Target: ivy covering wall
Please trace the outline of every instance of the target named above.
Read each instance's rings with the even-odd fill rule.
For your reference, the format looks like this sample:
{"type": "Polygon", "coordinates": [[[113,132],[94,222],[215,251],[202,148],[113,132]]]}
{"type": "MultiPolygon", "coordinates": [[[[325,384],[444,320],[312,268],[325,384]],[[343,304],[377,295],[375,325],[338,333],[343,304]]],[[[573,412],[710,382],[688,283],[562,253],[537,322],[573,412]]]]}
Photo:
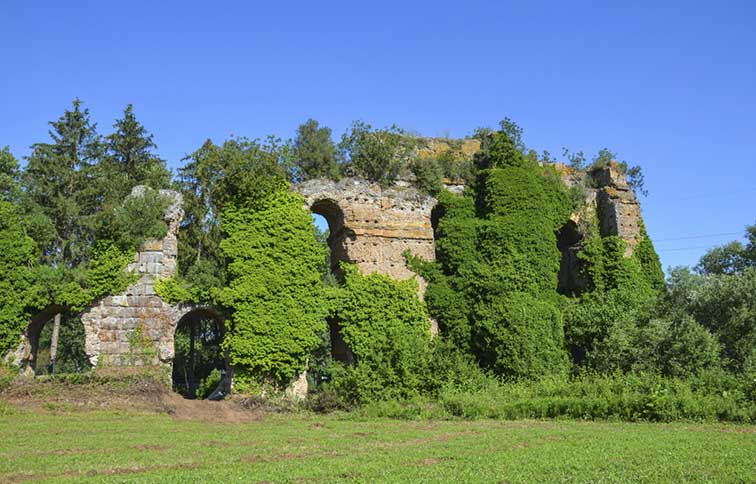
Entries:
{"type": "Polygon", "coordinates": [[[268,383],[279,387],[285,385],[306,367],[307,357],[319,343],[318,333],[324,331],[327,306],[318,269],[325,255],[315,238],[310,215],[303,209],[304,201],[300,196],[290,192],[284,183],[256,201],[253,206],[242,204],[229,206],[223,213],[222,229],[226,235],[221,244],[221,249],[228,260],[228,284],[222,289],[218,301],[232,311],[224,346],[229,352],[232,364],[237,367],[237,385],[249,389],[260,383],[268,383]]]}

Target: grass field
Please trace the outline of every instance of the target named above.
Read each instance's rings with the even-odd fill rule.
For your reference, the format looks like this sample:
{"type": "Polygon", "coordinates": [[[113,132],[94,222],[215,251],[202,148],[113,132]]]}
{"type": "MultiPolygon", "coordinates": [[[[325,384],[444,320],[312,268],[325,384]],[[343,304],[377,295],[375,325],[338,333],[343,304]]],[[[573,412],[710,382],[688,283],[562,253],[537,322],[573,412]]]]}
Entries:
{"type": "Polygon", "coordinates": [[[26,411],[7,410],[0,418],[0,482],[136,482],[157,483],[234,482],[594,482],[756,482],[756,428],[750,426],[687,423],[663,424],[563,421],[409,421],[383,420],[361,421],[349,416],[268,415],[257,421],[242,423],[177,420],[165,414],[117,412],[26,411]]]}

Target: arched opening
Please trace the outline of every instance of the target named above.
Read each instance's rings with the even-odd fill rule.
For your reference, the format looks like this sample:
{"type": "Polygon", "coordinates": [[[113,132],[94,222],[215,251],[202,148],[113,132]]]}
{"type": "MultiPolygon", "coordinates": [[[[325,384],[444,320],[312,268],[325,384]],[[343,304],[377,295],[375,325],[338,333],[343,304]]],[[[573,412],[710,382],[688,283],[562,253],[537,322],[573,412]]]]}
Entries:
{"type": "Polygon", "coordinates": [[[189,399],[200,399],[221,400],[230,393],[231,370],[227,355],[221,348],[225,329],[223,319],[217,312],[204,308],[191,310],[180,319],[175,330],[174,343],[174,355],[172,373],[173,390],[189,399]]]}
{"type": "MultiPolygon", "coordinates": [[[[339,265],[341,261],[349,261],[346,250],[348,241],[354,238],[354,233],[344,226],[344,214],[335,201],[327,199],[321,199],[310,205],[316,237],[321,244],[327,248],[327,255],[322,266],[321,273],[323,284],[329,286],[337,286],[343,278],[339,265]]],[[[334,361],[349,365],[355,362],[353,354],[344,341],[341,334],[341,327],[338,320],[331,318],[328,321],[328,327],[320,336],[321,344],[311,356],[309,362],[308,372],[312,389],[316,388],[322,383],[330,380],[331,366],[334,361]]]]}
{"type": "Polygon", "coordinates": [[[79,317],[63,311],[62,307],[50,306],[35,316],[27,327],[25,333],[27,347],[24,352],[22,367],[31,369],[35,375],[69,373],[80,373],[90,369],[91,365],[85,351],[85,329],[79,317]]]}
{"type": "Polygon", "coordinates": [[[341,327],[338,321],[334,320],[329,320],[328,323],[329,327],[329,331],[331,351],[330,357],[334,360],[348,365],[354,363],[355,360],[354,355],[344,341],[341,334],[341,327]]]}
{"type": "Polygon", "coordinates": [[[583,236],[578,226],[574,221],[570,220],[557,232],[557,245],[562,255],[560,265],[558,280],[558,293],[570,296],[578,296],[582,291],[585,285],[581,278],[581,262],[577,255],[582,248],[583,240],[583,236]]]}
{"type": "Polygon", "coordinates": [[[316,233],[328,248],[328,256],[325,268],[336,277],[340,277],[339,262],[347,260],[345,241],[349,238],[355,237],[349,230],[344,227],[344,216],[342,211],[338,205],[333,200],[323,199],[313,203],[311,207],[316,233]]]}
{"type": "Polygon", "coordinates": [[[438,226],[441,219],[444,215],[445,211],[444,207],[440,204],[436,204],[431,211],[430,217],[431,225],[433,232],[434,240],[438,240],[439,236],[438,230],[438,226]]]}

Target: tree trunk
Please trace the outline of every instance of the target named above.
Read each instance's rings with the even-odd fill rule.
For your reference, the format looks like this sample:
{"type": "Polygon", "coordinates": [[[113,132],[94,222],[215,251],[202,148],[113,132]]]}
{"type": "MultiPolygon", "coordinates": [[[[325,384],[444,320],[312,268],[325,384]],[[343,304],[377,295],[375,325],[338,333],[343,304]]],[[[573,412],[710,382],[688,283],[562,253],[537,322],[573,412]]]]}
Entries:
{"type": "Polygon", "coordinates": [[[195,344],[197,329],[197,321],[193,320],[191,323],[190,336],[190,348],[189,352],[190,366],[189,395],[189,398],[192,399],[196,398],[196,390],[195,371],[196,357],[195,344]]]}
{"type": "Polygon", "coordinates": [[[54,321],[52,335],[51,340],[50,353],[48,367],[48,372],[52,374],[54,370],[54,366],[57,354],[57,351],[59,335],[61,317],[61,313],[57,313],[54,317],[54,321]]]}

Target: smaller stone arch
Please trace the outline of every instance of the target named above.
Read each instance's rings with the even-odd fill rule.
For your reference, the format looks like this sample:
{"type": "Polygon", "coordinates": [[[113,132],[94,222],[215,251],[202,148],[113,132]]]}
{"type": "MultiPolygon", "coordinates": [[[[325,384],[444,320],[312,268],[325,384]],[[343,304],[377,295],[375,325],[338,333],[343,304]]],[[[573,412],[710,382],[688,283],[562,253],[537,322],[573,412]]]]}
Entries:
{"type": "MultiPolygon", "coordinates": [[[[338,181],[323,179],[312,179],[296,185],[293,189],[304,196],[306,208],[330,218],[338,229],[333,235],[332,254],[336,254],[335,258],[355,263],[364,274],[379,272],[401,280],[417,277],[408,267],[404,257],[405,251],[426,260],[435,260],[435,249],[431,213],[437,202],[435,198],[419,191],[414,187],[398,184],[385,188],[376,183],[357,178],[344,178],[338,181]]],[[[425,283],[418,278],[421,294],[425,283]]]]}
{"type": "Polygon", "coordinates": [[[23,374],[33,376],[37,363],[37,358],[39,347],[39,340],[44,326],[58,314],[64,311],[65,308],[57,305],[50,305],[32,317],[29,323],[21,336],[21,341],[15,353],[12,357],[13,363],[18,366],[23,374]]]}
{"type": "Polygon", "coordinates": [[[330,269],[333,274],[340,274],[339,262],[343,261],[350,261],[347,251],[347,247],[350,241],[354,240],[354,232],[345,225],[345,221],[344,212],[337,201],[330,198],[318,198],[309,205],[310,211],[315,214],[321,215],[328,223],[329,231],[327,242],[330,252],[330,269]]]}
{"type": "Polygon", "coordinates": [[[170,363],[173,387],[188,398],[194,398],[196,390],[202,379],[208,377],[211,371],[216,369],[221,372],[221,381],[218,389],[220,398],[231,393],[232,369],[228,352],[222,349],[221,344],[226,333],[225,318],[222,312],[209,306],[182,305],[177,309],[175,322],[172,326],[173,333],[170,363]],[[186,343],[185,337],[189,338],[189,347],[181,350],[188,350],[186,354],[182,351],[177,350],[177,345],[186,343]],[[202,358],[197,357],[197,351],[203,352],[202,358]]]}

